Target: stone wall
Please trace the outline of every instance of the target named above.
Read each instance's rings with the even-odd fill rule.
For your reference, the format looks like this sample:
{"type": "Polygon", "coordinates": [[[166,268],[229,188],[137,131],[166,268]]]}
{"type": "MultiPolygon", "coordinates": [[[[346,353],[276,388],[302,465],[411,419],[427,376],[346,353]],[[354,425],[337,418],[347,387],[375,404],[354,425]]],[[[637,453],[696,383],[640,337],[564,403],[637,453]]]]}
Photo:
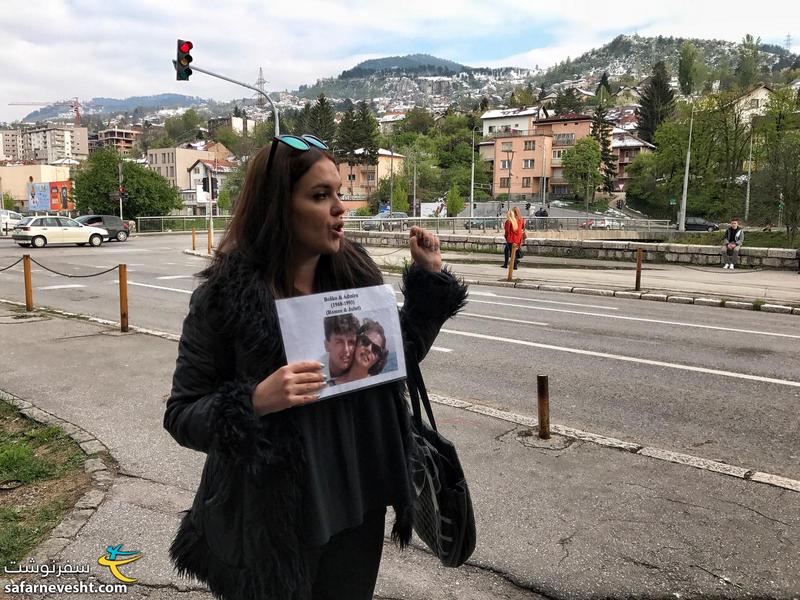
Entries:
{"type": "MultiPolygon", "coordinates": [[[[637,248],[643,249],[643,261],[651,263],[671,263],[718,266],[722,263],[722,246],[690,245],[666,243],[648,243],[632,241],[575,240],[536,238],[528,238],[525,243],[525,251],[530,254],[547,256],[628,261],[635,261],[637,248]]],[[[739,264],[746,267],[786,270],[798,270],[799,251],[794,249],[762,248],[744,246],[740,249],[739,264]]],[[[503,237],[482,237],[459,234],[439,233],[443,251],[487,252],[502,253],[505,242],[503,237]]],[[[348,237],[366,245],[385,246],[406,246],[408,233],[347,231],[348,237]]]]}

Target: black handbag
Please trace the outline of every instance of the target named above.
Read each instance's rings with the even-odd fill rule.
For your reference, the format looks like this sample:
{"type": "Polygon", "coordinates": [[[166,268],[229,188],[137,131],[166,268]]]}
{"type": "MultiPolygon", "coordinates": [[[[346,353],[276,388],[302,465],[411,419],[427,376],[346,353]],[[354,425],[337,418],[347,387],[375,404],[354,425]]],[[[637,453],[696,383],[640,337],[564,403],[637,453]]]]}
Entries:
{"type": "Polygon", "coordinates": [[[470,494],[456,450],[453,444],[438,433],[430,403],[417,361],[412,359],[406,361],[409,374],[407,381],[413,414],[411,425],[412,438],[416,446],[412,463],[412,480],[416,495],[414,503],[414,531],[446,567],[459,567],[472,555],[476,544],[476,531],[474,515],[470,494]],[[421,397],[430,426],[422,420],[420,406],[421,397]]]}

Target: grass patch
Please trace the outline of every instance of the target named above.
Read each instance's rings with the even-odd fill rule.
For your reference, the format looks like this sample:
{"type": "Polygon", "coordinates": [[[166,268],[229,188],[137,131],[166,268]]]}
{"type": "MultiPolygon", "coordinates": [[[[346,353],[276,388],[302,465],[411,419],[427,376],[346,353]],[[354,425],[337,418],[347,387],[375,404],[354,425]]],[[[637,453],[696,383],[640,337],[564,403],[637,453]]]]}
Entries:
{"type": "Polygon", "coordinates": [[[82,469],[86,456],[75,442],[55,427],[40,425],[27,418],[12,406],[0,400],[0,482],[11,488],[0,491],[0,568],[21,560],[55,527],[89,485],[89,478],[82,469]]]}
{"type": "MultiPolygon", "coordinates": [[[[795,236],[793,243],[789,241],[788,235],[784,232],[774,232],[746,231],[744,235],[744,247],[785,248],[792,248],[796,249],[800,248],[800,235],[795,236]]],[[[695,233],[679,236],[669,240],[669,243],[679,244],[700,245],[712,245],[723,246],[724,231],[718,231],[709,233],[695,233]]]]}

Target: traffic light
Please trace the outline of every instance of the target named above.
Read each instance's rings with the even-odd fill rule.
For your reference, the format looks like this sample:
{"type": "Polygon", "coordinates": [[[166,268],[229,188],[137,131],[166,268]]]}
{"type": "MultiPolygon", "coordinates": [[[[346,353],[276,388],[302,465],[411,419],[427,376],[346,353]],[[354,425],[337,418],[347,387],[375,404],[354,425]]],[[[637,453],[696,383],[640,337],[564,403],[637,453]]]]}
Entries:
{"type": "Polygon", "coordinates": [[[209,177],[203,177],[202,182],[202,188],[204,192],[209,192],[209,177]]]}
{"type": "Polygon", "coordinates": [[[526,210],[530,210],[531,206],[531,203],[530,202],[526,202],[525,207],[526,205],[526,210]]]}
{"type": "Polygon", "coordinates": [[[177,44],[176,75],[176,79],[180,81],[188,80],[192,73],[190,65],[193,59],[190,53],[193,47],[192,42],[178,39],[177,44]]]}
{"type": "Polygon", "coordinates": [[[211,194],[212,198],[217,198],[218,196],[218,182],[217,178],[213,177],[211,179],[211,194]]]}

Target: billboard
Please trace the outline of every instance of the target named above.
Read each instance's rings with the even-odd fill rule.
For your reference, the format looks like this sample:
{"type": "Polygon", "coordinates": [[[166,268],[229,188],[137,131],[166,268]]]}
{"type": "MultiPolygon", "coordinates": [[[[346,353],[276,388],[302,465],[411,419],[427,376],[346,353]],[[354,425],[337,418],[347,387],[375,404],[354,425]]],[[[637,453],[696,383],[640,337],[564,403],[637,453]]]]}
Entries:
{"type": "Polygon", "coordinates": [[[65,180],[67,181],[49,182],[50,196],[50,210],[56,211],[63,210],[74,210],[74,205],[72,191],[72,180],[65,180]]]}
{"type": "Polygon", "coordinates": [[[46,211],[50,210],[50,187],[49,183],[28,183],[28,196],[29,194],[28,210],[35,211],[46,211]]]}

